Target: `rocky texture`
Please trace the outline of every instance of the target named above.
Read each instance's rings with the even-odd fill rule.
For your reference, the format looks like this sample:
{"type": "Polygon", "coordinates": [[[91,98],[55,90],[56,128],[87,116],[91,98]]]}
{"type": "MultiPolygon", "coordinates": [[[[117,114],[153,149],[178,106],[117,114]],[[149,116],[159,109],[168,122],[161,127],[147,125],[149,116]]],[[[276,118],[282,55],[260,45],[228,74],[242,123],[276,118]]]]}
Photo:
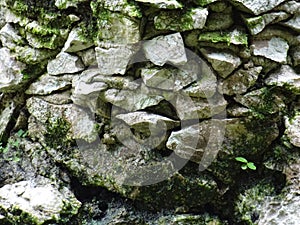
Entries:
{"type": "Polygon", "coordinates": [[[78,56],[71,55],[63,52],[56,56],[56,58],[50,61],[49,62],[47,66],[47,70],[50,75],[55,75],[70,74],[79,72],[83,70],[84,68],[84,66],[78,56]]]}
{"type": "Polygon", "coordinates": [[[14,184],[7,184],[0,189],[0,208],[5,212],[4,216],[14,222],[22,221],[23,223],[32,222],[36,224],[43,224],[47,221],[59,221],[64,214],[72,215],[77,214],[81,204],[67,188],[59,189],[53,185],[50,179],[43,179],[38,181],[34,180],[29,181],[25,180],[14,184]],[[19,220],[15,220],[18,218],[19,216],[19,220]]]}
{"type": "Polygon", "coordinates": [[[171,34],[171,35],[161,36],[157,37],[151,40],[147,41],[143,44],[143,48],[145,53],[146,58],[156,65],[161,66],[162,66],[168,62],[178,66],[185,64],[187,61],[186,55],[184,47],[183,40],[180,33],[171,34]]]}
{"type": "Polygon", "coordinates": [[[300,74],[297,74],[293,69],[293,68],[287,65],[282,65],[280,69],[279,70],[275,72],[270,74],[270,75],[266,80],[266,84],[268,85],[272,85],[282,87],[295,93],[295,94],[299,94],[300,92],[300,86],[299,82],[300,74]]]}
{"type": "Polygon", "coordinates": [[[298,214],[299,176],[298,166],[299,162],[299,89],[298,85],[299,67],[299,1],[193,0],[188,1],[130,0],[66,1],[2,0],[0,4],[0,181],[1,190],[0,211],[0,224],[150,224],[294,224],[298,214]],[[46,203],[44,194],[37,197],[30,193],[42,191],[51,195],[46,203]],[[22,192],[15,196],[16,184],[23,188],[22,192]],[[1,203],[10,204],[4,207],[1,203]]]}
{"type": "Polygon", "coordinates": [[[262,40],[253,42],[252,48],[253,50],[253,54],[256,56],[262,56],[264,57],[280,63],[285,63],[287,60],[287,54],[289,47],[288,43],[283,39],[278,37],[274,37],[269,40],[262,40]]]}
{"type": "Polygon", "coordinates": [[[229,52],[222,52],[215,50],[201,49],[201,51],[203,54],[211,64],[215,71],[216,70],[218,72],[221,77],[225,78],[235,70],[241,63],[241,62],[240,58],[233,54],[229,52]]]}
{"type": "Polygon", "coordinates": [[[157,16],[154,19],[154,24],[156,29],[161,30],[166,30],[179,31],[179,32],[196,29],[202,29],[205,25],[208,14],[208,10],[204,8],[203,9],[199,8],[195,8],[181,15],[177,12],[171,13],[173,12],[162,12],[157,16]]]}

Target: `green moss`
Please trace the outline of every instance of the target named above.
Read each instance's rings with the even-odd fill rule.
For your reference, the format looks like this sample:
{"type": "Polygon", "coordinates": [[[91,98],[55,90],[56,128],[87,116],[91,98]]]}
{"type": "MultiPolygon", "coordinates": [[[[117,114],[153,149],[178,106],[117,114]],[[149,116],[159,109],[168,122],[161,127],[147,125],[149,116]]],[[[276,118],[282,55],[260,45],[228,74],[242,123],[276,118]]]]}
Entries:
{"type": "Polygon", "coordinates": [[[201,33],[199,36],[198,40],[200,41],[207,42],[218,43],[220,42],[227,43],[227,45],[242,45],[247,46],[248,44],[248,39],[246,34],[236,30],[232,32],[223,32],[218,31],[201,33]]]}
{"type": "Polygon", "coordinates": [[[263,23],[263,17],[261,16],[257,16],[259,17],[250,18],[245,20],[247,25],[250,30],[254,29],[255,28],[259,25],[263,23]]]}
{"type": "Polygon", "coordinates": [[[196,4],[201,6],[205,6],[214,2],[218,0],[193,0],[196,4]]]}

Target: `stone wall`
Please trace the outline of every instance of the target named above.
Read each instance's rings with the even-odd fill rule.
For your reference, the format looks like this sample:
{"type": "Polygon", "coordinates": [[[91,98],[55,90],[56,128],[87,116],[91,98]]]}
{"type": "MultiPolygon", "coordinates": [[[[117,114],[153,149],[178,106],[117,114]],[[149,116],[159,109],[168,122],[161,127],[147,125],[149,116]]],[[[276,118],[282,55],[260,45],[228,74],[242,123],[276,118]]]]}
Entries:
{"type": "Polygon", "coordinates": [[[299,201],[291,200],[299,195],[299,168],[300,126],[299,82],[300,78],[300,1],[194,0],[183,1],[137,0],[55,0],[48,1],[26,0],[5,0],[0,3],[0,134],[1,141],[0,178],[0,220],[6,224],[287,224],[296,224],[300,213],[299,201]],[[262,204],[266,198],[270,204],[262,204]],[[280,216],[272,211],[281,212],[280,216]]]}

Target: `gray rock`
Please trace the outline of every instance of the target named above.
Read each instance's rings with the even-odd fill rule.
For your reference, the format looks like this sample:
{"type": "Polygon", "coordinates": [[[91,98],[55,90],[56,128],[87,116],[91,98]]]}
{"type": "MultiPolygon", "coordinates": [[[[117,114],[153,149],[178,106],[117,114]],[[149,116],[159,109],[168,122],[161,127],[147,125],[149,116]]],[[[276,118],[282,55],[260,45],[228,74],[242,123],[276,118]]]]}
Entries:
{"type": "Polygon", "coordinates": [[[92,120],[87,112],[80,108],[72,104],[60,105],[51,104],[39,98],[33,97],[27,100],[27,106],[28,110],[31,115],[36,120],[32,120],[28,127],[30,135],[34,137],[41,137],[42,130],[46,130],[46,123],[52,121],[53,123],[60,118],[64,120],[70,124],[70,129],[68,132],[69,138],[76,140],[78,139],[82,139],[88,142],[92,142],[96,140],[98,136],[96,126],[96,122],[92,120]]]}
{"type": "Polygon", "coordinates": [[[283,39],[278,37],[274,37],[269,40],[258,40],[254,41],[251,47],[254,55],[257,56],[262,56],[266,58],[270,59],[276,62],[282,63],[286,63],[287,59],[287,54],[289,47],[288,43],[283,39]]]}
{"type": "Polygon", "coordinates": [[[84,65],[87,66],[97,66],[97,62],[95,48],[92,48],[78,52],[77,53],[81,58],[84,65]]]}
{"type": "Polygon", "coordinates": [[[272,92],[265,87],[264,88],[258,89],[247,93],[243,95],[237,95],[234,99],[241,104],[252,110],[255,113],[263,114],[263,115],[276,113],[284,109],[285,108],[285,104],[281,95],[272,92]]]}
{"type": "Polygon", "coordinates": [[[225,78],[233,72],[241,63],[241,59],[237,56],[229,52],[224,52],[213,50],[212,50],[201,48],[200,50],[211,64],[212,66],[218,73],[221,77],[225,78]]]}
{"type": "Polygon", "coordinates": [[[265,80],[265,83],[268,85],[273,85],[281,87],[283,87],[288,90],[290,90],[296,94],[300,94],[300,74],[297,74],[293,69],[293,68],[288,65],[282,65],[280,69],[278,71],[271,73],[269,77],[265,80]]]}
{"type": "Polygon", "coordinates": [[[147,3],[151,4],[151,6],[162,9],[174,9],[183,8],[183,5],[179,2],[175,0],[135,0],[136,2],[147,3]]]}
{"type": "Polygon", "coordinates": [[[0,30],[0,40],[3,46],[9,48],[10,50],[14,49],[17,45],[21,45],[25,44],[24,40],[23,39],[19,34],[19,32],[15,29],[8,23],[0,30]]]}
{"type": "Polygon", "coordinates": [[[171,90],[178,91],[197,80],[200,69],[200,65],[194,60],[190,60],[183,66],[178,67],[173,69],[161,68],[163,69],[157,68],[151,68],[147,69],[147,68],[141,70],[141,76],[145,84],[149,87],[157,88],[165,90],[171,90]]]}
{"type": "Polygon", "coordinates": [[[22,71],[26,68],[26,65],[16,60],[14,54],[13,56],[9,49],[5,48],[1,48],[0,51],[0,91],[3,92],[11,92],[15,91],[24,83],[22,71]]]}
{"type": "Polygon", "coordinates": [[[242,45],[246,46],[248,45],[248,41],[247,34],[243,31],[239,29],[234,29],[233,31],[227,32],[223,32],[218,31],[212,32],[201,32],[198,39],[199,41],[203,42],[220,43],[218,42],[224,43],[228,45],[242,45]]]}
{"type": "Polygon", "coordinates": [[[271,10],[286,0],[269,0],[267,4],[266,3],[264,0],[230,0],[231,4],[232,3],[240,9],[247,12],[257,15],[271,10]]]}
{"type": "Polygon", "coordinates": [[[105,9],[107,9],[114,12],[119,12],[128,16],[133,17],[141,18],[142,16],[141,12],[137,4],[135,4],[127,0],[101,0],[97,2],[99,2],[99,6],[105,9]]]}
{"type": "Polygon", "coordinates": [[[291,17],[291,19],[287,21],[282,23],[284,25],[291,28],[292,29],[298,32],[300,32],[300,15],[298,14],[299,15],[294,15],[292,19],[291,17]]]}
{"type": "Polygon", "coordinates": [[[67,52],[77,52],[88,48],[94,45],[94,44],[93,40],[90,40],[83,38],[82,32],[83,32],[81,28],[79,27],[75,27],[77,28],[73,28],[69,34],[67,41],[66,41],[62,50],[62,51],[67,52]]]}
{"type": "Polygon", "coordinates": [[[277,23],[278,22],[286,19],[289,18],[290,15],[288,13],[284,12],[272,12],[270,13],[264,14],[260,16],[256,17],[246,18],[245,16],[244,20],[246,21],[247,26],[249,30],[252,35],[255,35],[259,33],[269,24],[277,23]]]}
{"type": "Polygon", "coordinates": [[[249,88],[254,85],[262,69],[261,65],[257,67],[255,67],[244,69],[240,69],[220,83],[219,87],[219,91],[224,94],[228,95],[241,94],[247,92],[248,88],[249,88]]]}
{"type": "Polygon", "coordinates": [[[161,30],[169,30],[181,32],[196,29],[202,29],[205,25],[208,14],[208,10],[205,8],[194,8],[182,14],[180,14],[177,12],[169,12],[163,11],[158,14],[154,19],[154,24],[156,29],[161,30]]]}
{"type": "Polygon", "coordinates": [[[25,92],[26,94],[33,95],[46,95],[50,94],[55,91],[58,91],[67,89],[71,87],[71,83],[73,75],[56,76],[52,76],[48,74],[45,74],[38,78],[38,80],[31,84],[27,90],[25,92]]]}
{"type": "Polygon", "coordinates": [[[147,41],[143,44],[143,48],[145,53],[146,58],[156,65],[161,66],[168,62],[178,66],[185,64],[187,60],[186,54],[182,37],[181,37],[180,33],[176,33],[174,34],[167,35],[165,36],[161,36],[154,38],[151,40],[147,41]]]}
{"type": "Polygon", "coordinates": [[[289,140],[294,146],[299,147],[300,147],[300,116],[298,112],[294,117],[290,118],[285,117],[285,124],[286,128],[285,133],[289,139],[289,140]]]}
{"type": "Polygon", "coordinates": [[[52,75],[71,74],[77,73],[83,71],[85,67],[84,66],[82,62],[78,56],[71,55],[67,53],[63,52],[60,52],[56,57],[56,58],[48,62],[47,68],[48,74],[52,75]]]}
{"type": "Polygon", "coordinates": [[[278,10],[282,10],[288,13],[293,14],[299,14],[300,12],[300,3],[298,1],[290,0],[292,1],[287,1],[282,4],[281,4],[277,7],[275,8],[278,10]]]}
{"type": "Polygon", "coordinates": [[[59,9],[66,9],[70,7],[74,7],[77,8],[77,5],[82,2],[84,2],[87,0],[55,0],[55,6],[59,9]]]}
{"type": "Polygon", "coordinates": [[[100,74],[107,75],[119,74],[123,75],[126,73],[127,67],[133,55],[139,50],[139,46],[135,45],[109,45],[101,44],[101,45],[95,48],[96,53],[96,57],[100,74]]]}
{"type": "Polygon", "coordinates": [[[8,184],[0,188],[0,207],[3,211],[7,213],[7,217],[12,221],[14,221],[14,216],[18,217],[18,215],[14,215],[13,211],[14,207],[24,213],[28,213],[32,224],[42,224],[47,221],[54,220],[58,221],[65,214],[73,215],[77,214],[81,204],[76,198],[74,194],[69,190],[65,187],[61,188],[52,184],[54,183],[49,179],[44,178],[44,179],[37,182],[36,180],[27,180],[21,181],[17,183],[12,184],[8,184]]]}
{"type": "Polygon", "coordinates": [[[126,90],[110,89],[104,92],[104,100],[114,105],[127,110],[130,111],[135,111],[147,108],[148,107],[158,105],[164,98],[163,96],[157,95],[157,93],[152,94],[150,89],[146,87],[143,86],[135,90],[126,90]]]}
{"type": "Polygon", "coordinates": [[[214,12],[215,13],[209,13],[208,17],[206,21],[205,27],[206,29],[211,31],[212,30],[216,31],[229,29],[234,23],[234,22],[231,11],[230,13],[226,13],[222,12],[218,13],[214,12]]]}
{"type": "Polygon", "coordinates": [[[42,65],[50,58],[54,57],[56,54],[56,52],[48,49],[41,49],[33,48],[27,45],[23,46],[16,46],[14,49],[15,52],[17,52],[17,56],[16,54],[18,60],[27,64],[35,65],[38,64],[42,65]]]}
{"type": "Polygon", "coordinates": [[[124,45],[136,44],[141,40],[140,25],[139,21],[133,18],[127,17],[119,13],[113,13],[107,10],[104,17],[103,11],[99,13],[98,8],[92,8],[96,16],[98,14],[98,30],[97,39],[103,42],[124,45]]]}
{"type": "Polygon", "coordinates": [[[71,90],[67,90],[59,93],[53,93],[50,95],[44,96],[40,96],[41,99],[49,103],[59,105],[69,104],[72,103],[71,96],[71,90]]]}
{"type": "Polygon", "coordinates": [[[227,105],[227,101],[221,95],[217,94],[212,97],[207,99],[198,98],[194,98],[186,99],[186,101],[183,101],[183,99],[179,97],[175,101],[178,116],[181,120],[200,119],[206,119],[212,117],[225,111],[227,105]]]}

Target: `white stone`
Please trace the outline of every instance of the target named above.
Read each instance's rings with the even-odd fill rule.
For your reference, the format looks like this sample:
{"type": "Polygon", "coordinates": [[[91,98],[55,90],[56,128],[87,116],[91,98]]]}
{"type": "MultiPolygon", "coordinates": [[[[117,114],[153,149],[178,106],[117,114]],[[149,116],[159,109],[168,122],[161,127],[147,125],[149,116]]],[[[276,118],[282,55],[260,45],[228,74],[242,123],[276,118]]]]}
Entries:
{"type": "Polygon", "coordinates": [[[88,48],[94,45],[93,41],[92,40],[88,40],[83,38],[81,33],[79,33],[84,31],[78,27],[73,29],[72,29],[64,46],[62,50],[62,51],[67,52],[77,52],[88,48]]]}

